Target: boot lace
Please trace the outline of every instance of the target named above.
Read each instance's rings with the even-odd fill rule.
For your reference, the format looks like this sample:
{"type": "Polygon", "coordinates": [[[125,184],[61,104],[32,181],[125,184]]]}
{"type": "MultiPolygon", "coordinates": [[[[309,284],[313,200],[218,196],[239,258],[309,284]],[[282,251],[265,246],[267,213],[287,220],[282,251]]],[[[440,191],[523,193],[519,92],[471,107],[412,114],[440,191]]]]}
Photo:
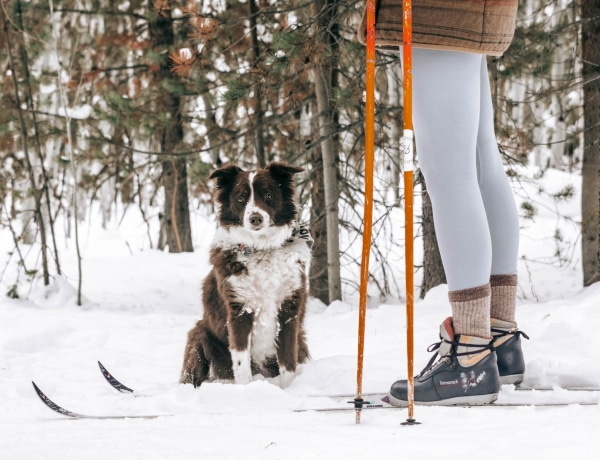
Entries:
{"type": "Polygon", "coordinates": [[[528,340],[529,340],[529,336],[525,333],[518,329],[513,330],[499,329],[491,327],[491,330],[493,337],[491,344],[492,344],[492,349],[495,341],[500,338],[504,337],[508,335],[517,336],[521,336],[528,340]]]}
{"type": "MultiPolygon", "coordinates": [[[[419,378],[425,374],[434,370],[443,363],[451,363],[451,356],[465,356],[482,352],[486,350],[494,350],[492,343],[492,341],[486,345],[471,344],[465,343],[455,340],[450,341],[444,338],[443,338],[438,342],[431,344],[427,349],[428,352],[435,352],[426,366],[416,377],[419,378]],[[451,352],[447,355],[441,356],[439,353],[439,349],[443,343],[450,344],[451,346],[451,352]],[[457,348],[459,345],[468,349],[473,349],[458,353],[457,348]],[[437,356],[440,360],[436,361],[437,356]]],[[[528,338],[523,332],[522,334],[528,338]]]]}

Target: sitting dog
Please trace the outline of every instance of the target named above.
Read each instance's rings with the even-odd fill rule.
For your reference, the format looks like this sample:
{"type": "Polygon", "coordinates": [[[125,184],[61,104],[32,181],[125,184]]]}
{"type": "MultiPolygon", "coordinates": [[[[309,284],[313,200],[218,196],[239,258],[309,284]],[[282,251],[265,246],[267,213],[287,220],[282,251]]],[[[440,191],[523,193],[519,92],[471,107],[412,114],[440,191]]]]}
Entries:
{"type": "Polygon", "coordinates": [[[216,180],[215,198],[218,205],[218,226],[210,251],[211,270],[203,284],[203,317],[188,334],[180,383],[191,383],[196,387],[208,379],[233,379],[236,384],[248,383],[256,373],[270,378],[280,375],[280,386],[285,387],[289,385],[299,364],[310,359],[303,324],[307,294],[307,266],[310,261],[310,235],[307,230],[297,224],[298,210],[294,199],[293,176],[304,169],[280,162],[273,162],[264,169],[245,171],[235,165],[229,164],[213,171],[208,178],[216,180]]]}

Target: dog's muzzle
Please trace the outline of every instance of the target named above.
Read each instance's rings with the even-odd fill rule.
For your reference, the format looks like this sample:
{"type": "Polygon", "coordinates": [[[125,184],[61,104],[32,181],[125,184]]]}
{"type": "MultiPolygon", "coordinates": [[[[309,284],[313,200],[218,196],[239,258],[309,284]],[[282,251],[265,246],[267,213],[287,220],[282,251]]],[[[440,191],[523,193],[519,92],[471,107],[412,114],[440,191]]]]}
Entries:
{"type": "Polygon", "coordinates": [[[250,230],[255,231],[259,231],[269,226],[270,221],[269,216],[265,213],[258,211],[254,210],[247,214],[245,218],[245,227],[250,230]]]}

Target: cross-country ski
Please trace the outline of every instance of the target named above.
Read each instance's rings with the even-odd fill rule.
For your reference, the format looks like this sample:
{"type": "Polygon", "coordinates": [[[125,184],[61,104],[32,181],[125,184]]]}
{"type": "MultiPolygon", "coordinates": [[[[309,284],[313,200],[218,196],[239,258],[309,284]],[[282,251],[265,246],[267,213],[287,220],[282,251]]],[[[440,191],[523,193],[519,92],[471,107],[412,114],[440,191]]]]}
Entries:
{"type": "MultiPolygon", "coordinates": [[[[559,388],[549,389],[521,388],[507,385],[494,403],[483,405],[456,404],[449,407],[464,408],[538,407],[544,407],[548,408],[575,405],[598,405],[600,398],[600,388],[589,389],[579,388],[559,388]]],[[[291,410],[295,412],[304,412],[308,411],[323,412],[333,412],[355,410],[357,406],[352,394],[314,395],[297,396],[298,407],[291,410]]],[[[67,417],[79,419],[119,419],[134,418],[151,419],[172,414],[152,415],[130,415],[126,414],[114,415],[94,415],[78,413],[65,408],[52,401],[33,381],[32,386],[42,402],[51,410],[67,417]]],[[[405,408],[390,404],[387,393],[370,393],[361,395],[360,410],[387,409],[400,409],[405,408]]],[[[111,374],[102,363],[98,362],[99,368],[109,384],[118,391],[127,394],[138,395],[140,394],[124,385],[111,374]]]]}
{"type": "MultiPolygon", "coordinates": [[[[589,387],[575,386],[571,387],[565,386],[552,388],[546,387],[527,387],[519,385],[509,385],[505,387],[505,391],[527,391],[536,392],[534,391],[547,392],[553,391],[562,392],[582,392],[591,393],[600,392],[600,387],[589,387]]],[[[109,385],[119,392],[139,396],[150,395],[145,393],[143,394],[135,390],[130,388],[122,383],[98,360],[99,369],[109,385]]],[[[329,395],[317,394],[307,395],[307,397],[323,397],[337,399],[349,399],[354,397],[355,395],[349,393],[347,394],[335,394],[329,395]]],[[[387,394],[384,392],[377,392],[375,393],[363,393],[362,396],[370,398],[380,399],[387,394]]]]}
{"type": "Polygon", "coordinates": [[[152,419],[166,415],[93,415],[77,413],[64,408],[55,403],[32,381],[32,384],[36,393],[40,399],[48,408],[57,413],[75,419],[85,419],[108,420],[132,418],[148,419],[152,419]]]}

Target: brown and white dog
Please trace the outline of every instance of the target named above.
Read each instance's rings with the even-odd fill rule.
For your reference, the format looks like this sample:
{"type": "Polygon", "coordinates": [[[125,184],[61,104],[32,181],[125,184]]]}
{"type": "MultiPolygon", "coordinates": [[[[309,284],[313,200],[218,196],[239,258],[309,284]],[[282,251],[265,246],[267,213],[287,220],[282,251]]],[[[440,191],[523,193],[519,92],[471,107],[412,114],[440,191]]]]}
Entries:
{"type": "Polygon", "coordinates": [[[298,212],[294,197],[293,176],[304,169],[276,161],[263,169],[246,172],[231,163],[211,172],[209,179],[216,179],[215,197],[218,205],[218,226],[210,251],[210,261],[213,267],[203,284],[204,316],[188,334],[181,377],[181,382],[198,386],[207,379],[233,379],[237,384],[249,383],[256,373],[270,378],[280,374],[280,385],[284,387],[289,385],[299,364],[310,359],[303,324],[307,291],[306,268],[310,260],[310,235],[296,223],[298,212]]]}

